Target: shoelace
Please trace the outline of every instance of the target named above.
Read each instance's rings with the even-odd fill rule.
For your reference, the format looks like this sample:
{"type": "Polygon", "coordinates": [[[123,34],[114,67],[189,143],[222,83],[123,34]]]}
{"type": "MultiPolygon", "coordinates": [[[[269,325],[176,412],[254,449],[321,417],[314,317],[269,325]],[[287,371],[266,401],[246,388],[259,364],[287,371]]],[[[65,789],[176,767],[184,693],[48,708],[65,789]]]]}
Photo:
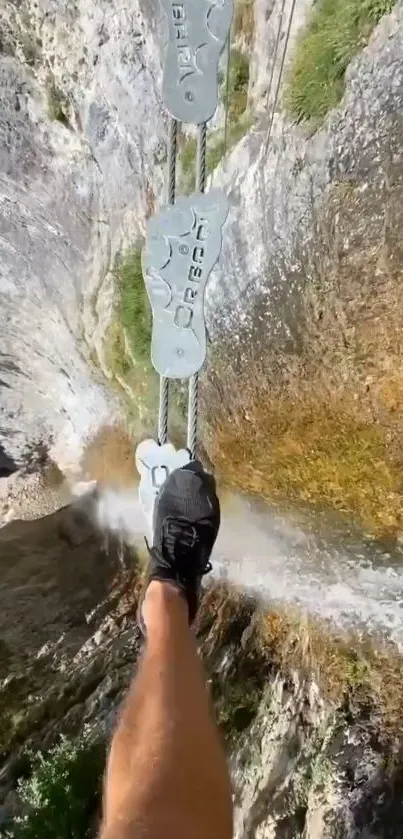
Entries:
{"type": "MultiPolygon", "coordinates": [[[[203,555],[203,539],[199,529],[194,525],[186,521],[169,517],[164,521],[163,532],[163,545],[164,549],[163,554],[166,562],[170,566],[179,564],[179,571],[188,577],[190,571],[197,576],[201,576],[208,573],[213,569],[210,561],[205,559],[203,555]],[[193,553],[192,562],[189,564],[189,554],[193,553]]],[[[210,530],[208,523],[199,525],[205,529],[210,530]]]]}

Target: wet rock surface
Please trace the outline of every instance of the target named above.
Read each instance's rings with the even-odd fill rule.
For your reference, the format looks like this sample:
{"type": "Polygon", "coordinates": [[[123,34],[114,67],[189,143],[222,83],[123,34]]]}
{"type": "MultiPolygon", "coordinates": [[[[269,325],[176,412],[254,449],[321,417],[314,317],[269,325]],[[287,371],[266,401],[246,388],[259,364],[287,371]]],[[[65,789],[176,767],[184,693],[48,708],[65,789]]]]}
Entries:
{"type": "Polygon", "coordinates": [[[401,249],[398,232],[401,226],[402,148],[401,118],[403,87],[400,57],[403,49],[402,6],[398,2],[391,14],[382,19],[366,47],[351,64],[346,75],[346,91],[340,106],[331,112],[320,129],[292,124],[282,111],[275,115],[269,144],[267,121],[261,116],[215,176],[214,182],[225,187],[230,197],[231,207],[220,266],[207,292],[210,329],[213,337],[210,366],[205,385],[205,416],[211,432],[209,453],[228,481],[272,499],[306,501],[346,510],[375,532],[401,531],[401,390],[399,352],[401,337],[401,249]]]}
{"type": "Polygon", "coordinates": [[[0,276],[2,344],[0,362],[2,402],[1,442],[6,454],[20,463],[27,445],[39,440],[52,444],[57,463],[66,469],[76,469],[85,436],[119,412],[115,396],[106,387],[90,360],[90,350],[101,343],[111,312],[113,285],[110,273],[117,251],[125,245],[132,245],[143,228],[155,182],[162,184],[161,153],[165,140],[159,92],[160,59],[156,31],[160,19],[154,3],[115,4],[46,2],[25,2],[5,4],[0,11],[1,54],[0,71],[1,272],[0,276]]]}
{"type": "MultiPolygon", "coordinates": [[[[198,632],[217,718],[226,739],[234,786],[235,828],[236,837],[304,837],[308,839],[339,836],[343,839],[399,836],[402,789],[398,739],[382,722],[381,705],[363,694],[359,674],[343,690],[341,672],[328,693],[317,686],[312,675],[289,657],[275,617],[263,617],[254,599],[217,584],[207,590],[198,621],[198,632]],[[266,627],[273,623],[263,644],[262,623],[266,627]]],[[[86,725],[96,739],[109,739],[118,708],[133,675],[141,646],[135,618],[139,589],[137,571],[129,568],[134,556],[128,551],[123,572],[119,546],[110,542],[107,554],[104,541],[81,511],[68,507],[44,519],[28,522],[15,521],[0,530],[1,559],[0,662],[1,775],[0,792],[5,820],[18,811],[17,780],[27,772],[26,746],[44,751],[58,741],[59,734],[76,735],[86,725]]]]}
{"type": "Polygon", "coordinates": [[[15,521],[0,529],[1,559],[0,563],[1,585],[1,750],[3,759],[12,766],[22,744],[50,745],[60,731],[78,731],[89,717],[100,721],[112,708],[102,696],[101,682],[109,698],[121,694],[129,679],[138,652],[138,634],[133,623],[132,611],[136,603],[136,587],[132,571],[134,560],[132,552],[127,549],[123,562],[121,545],[99,534],[81,508],[69,507],[37,521],[15,521]]]}

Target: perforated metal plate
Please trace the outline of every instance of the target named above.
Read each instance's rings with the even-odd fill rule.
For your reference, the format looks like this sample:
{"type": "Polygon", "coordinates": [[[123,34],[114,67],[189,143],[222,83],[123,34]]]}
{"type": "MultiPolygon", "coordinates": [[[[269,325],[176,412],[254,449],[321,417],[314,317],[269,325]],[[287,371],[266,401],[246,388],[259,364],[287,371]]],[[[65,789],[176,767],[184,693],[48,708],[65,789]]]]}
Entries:
{"type": "Polygon", "coordinates": [[[149,221],[147,228],[147,241],[142,256],[143,274],[153,313],[153,324],[151,353],[153,365],[160,375],[169,378],[187,378],[199,371],[204,362],[206,354],[206,336],[204,316],[204,296],[207,279],[220,254],[222,242],[222,228],[228,213],[228,203],[225,195],[219,190],[213,190],[206,194],[196,194],[179,199],[176,205],[167,207],[149,221]]]}
{"type": "Polygon", "coordinates": [[[185,123],[200,123],[208,121],[213,115],[217,107],[218,87],[218,61],[228,36],[233,12],[233,0],[184,0],[180,2],[172,0],[160,0],[168,21],[169,37],[166,51],[163,86],[163,98],[166,106],[174,118],[185,123]]]}
{"type": "Polygon", "coordinates": [[[146,519],[150,538],[152,538],[154,505],[159,491],[169,474],[176,469],[180,468],[189,463],[191,457],[187,449],[176,450],[172,444],[168,443],[161,446],[155,441],[150,438],[141,442],[136,448],[136,466],[140,475],[139,494],[139,502],[146,519]]]}

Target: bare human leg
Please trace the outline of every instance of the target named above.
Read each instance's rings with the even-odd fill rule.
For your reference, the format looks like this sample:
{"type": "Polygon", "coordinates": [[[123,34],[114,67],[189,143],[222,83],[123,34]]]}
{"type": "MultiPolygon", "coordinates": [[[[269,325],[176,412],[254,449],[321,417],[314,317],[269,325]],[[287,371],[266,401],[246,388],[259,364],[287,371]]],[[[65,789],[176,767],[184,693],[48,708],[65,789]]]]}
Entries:
{"type": "Polygon", "coordinates": [[[181,592],[168,582],[152,581],[147,589],[142,608],[142,614],[147,634],[147,644],[112,743],[106,780],[104,803],[104,816],[101,839],[214,839],[232,839],[232,807],[229,775],[219,736],[212,718],[210,705],[201,664],[198,658],[195,639],[188,625],[188,606],[181,592]]]}

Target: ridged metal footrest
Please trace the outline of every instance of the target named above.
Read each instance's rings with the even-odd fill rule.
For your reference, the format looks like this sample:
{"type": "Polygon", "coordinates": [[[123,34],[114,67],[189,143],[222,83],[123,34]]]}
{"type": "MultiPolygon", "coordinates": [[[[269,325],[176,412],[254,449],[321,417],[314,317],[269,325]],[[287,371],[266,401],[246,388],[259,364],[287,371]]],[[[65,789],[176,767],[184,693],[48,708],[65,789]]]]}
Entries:
{"type": "Polygon", "coordinates": [[[153,313],[153,322],[151,356],[154,367],[161,376],[169,378],[187,378],[199,371],[204,362],[206,354],[206,335],[204,315],[204,296],[207,280],[220,254],[222,243],[222,229],[228,213],[228,200],[221,190],[212,190],[206,194],[195,194],[179,199],[176,205],[167,207],[158,215],[150,220],[147,227],[147,241],[142,256],[143,274],[153,313]]]}
{"type": "Polygon", "coordinates": [[[177,2],[170,0],[161,0],[161,4],[167,18],[169,34],[165,60],[163,87],[163,101],[174,118],[185,123],[206,123],[213,115],[217,107],[218,95],[218,61],[229,34],[233,11],[233,0],[184,0],[177,2]]]}
{"type": "Polygon", "coordinates": [[[149,535],[152,539],[153,531],[153,519],[155,500],[160,489],[171,472],[186,465],[190,460],[190,455],[187,449],[176,450],[172,444],[168,443],[161,446],[155,441],[151,439],[146,439],[137,446],[136,453],[136,466],[140,475],[139,494],[140,506],[148,524],[149,535]]]}

